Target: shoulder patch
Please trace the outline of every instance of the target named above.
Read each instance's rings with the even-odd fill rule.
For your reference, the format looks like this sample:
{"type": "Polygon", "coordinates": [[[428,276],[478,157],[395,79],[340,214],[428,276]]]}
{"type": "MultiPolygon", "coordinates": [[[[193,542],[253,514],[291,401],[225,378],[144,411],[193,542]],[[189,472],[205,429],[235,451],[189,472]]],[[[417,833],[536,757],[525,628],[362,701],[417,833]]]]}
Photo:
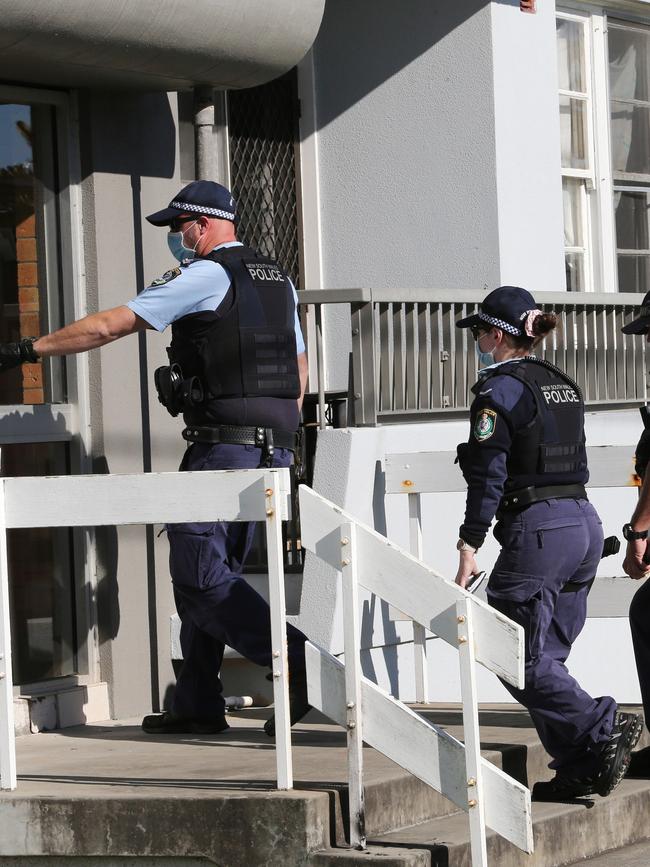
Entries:
{"type": "Polygon", "coordinates": [[[180,275],[181,271],[180,267],[176,267],[167,271],[161,276],[153,280],[150,284],[150,286],[155,287],[163,285],[169,282],[180,275]]]}
{"type": "Polygon", "coordinates": [[[478,414],[476,418],[473,432],[475,439],[481,442],[491,437],[495,431],[497,414],[494,410],[488,409],[483,409],[478,414]]]}

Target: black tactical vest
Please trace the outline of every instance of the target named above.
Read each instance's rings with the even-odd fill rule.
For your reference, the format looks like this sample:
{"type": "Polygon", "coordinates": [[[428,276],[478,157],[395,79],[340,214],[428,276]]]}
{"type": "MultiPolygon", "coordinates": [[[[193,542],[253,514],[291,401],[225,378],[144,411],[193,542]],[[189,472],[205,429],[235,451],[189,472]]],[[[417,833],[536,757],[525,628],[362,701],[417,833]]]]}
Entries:
{"type": "Polygon", "coordinates": [[[515,490],[532,485],[536,487],[567,484],[586,484],[588,475],[584,430],[584,404],[579,386],[564,373],[549,362],[531,357],[512,364],[500,365],[481,379],[477,385],[480,390],[491,376],[511,376],[523,382],[534,396],[537,412],[527,427],[514,432],[512,446],[507,462],[508,477],[505,490],[515,490]]]}
{"type": "MultiPolygon", "coordinates": [[[[300,389],[295,332],[295,303],[289,280],[277,263],[242,245],[218,249],[203,257],[222,265],[231,276],[231,286],[217,310],[191,313],[172,323],[172,341],[168,351],[170,362],[180,365],[184,378],[198,377],[204,389],[205,403],[185,414],[186,421],[196,424],[219,420],[219,402],[228,406],[229,423],[234,422],[232,406],[260,406],[264,416],[271,415],[274,419],[293,418],[300,389]],[[286,400],[286,413],[282,405],[286,400]]],[[[236,422],[242,424],[267,424],[266,418],[255,419],[247,409],[236,422]]]]}

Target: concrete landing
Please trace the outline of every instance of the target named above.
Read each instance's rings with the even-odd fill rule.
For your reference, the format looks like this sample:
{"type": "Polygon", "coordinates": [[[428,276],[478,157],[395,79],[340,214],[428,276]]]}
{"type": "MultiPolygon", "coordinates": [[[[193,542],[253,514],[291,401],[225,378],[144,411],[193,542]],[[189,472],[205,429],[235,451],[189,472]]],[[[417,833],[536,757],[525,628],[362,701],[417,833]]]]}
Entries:
{"type": "MultiPolygon", "coordinates": [[[[270,709],[241,711],[228,716],[232,729],[218,736],[153,736],[142,733],[139,719],[89,725],[17,739],[18,790],[0,793],[0,866],[31,867],[48,855],[64,867],[73,856],[90,865],[98,858],[117,859],[162,859],[156,865],[207,863],[227,867],[319,867],[357,863],[395,865],[466,865],[468,827],[466,814],[454,812],[453,805],[374,750],[364,748],[367,833],[376,848],[366,854],[346,852],[347,773],[345,732],[314,711],[293,729],[294,791],[275,791],[275,745],[261,730],[270,709]]],[[[645,831],[633,835],[631,828],[650,808],[650,783],[625,783],[625,795],[619,799],[599,799],[596,810],[568,805],[535,805],[536,837],[542,858],[522,859],[495,837],[489,843],[500,867],[527,863],[552,867],[610,848],[637,842],[645,831]],[[548,841],[577,828],[585,846],[572,845],[554,863],[548,841]],[[611,828],[610,811],[627,831],[617,836],[597,830],[611,828]]],[[[527,713],[510,705],[486,707],[481,712],[481,731],[484,756],[527,785],[550,776],[546,758],[527,713]]],[[[420,711],[462,739],[461,714],[457,708],[430,706],[420,711]]]]}

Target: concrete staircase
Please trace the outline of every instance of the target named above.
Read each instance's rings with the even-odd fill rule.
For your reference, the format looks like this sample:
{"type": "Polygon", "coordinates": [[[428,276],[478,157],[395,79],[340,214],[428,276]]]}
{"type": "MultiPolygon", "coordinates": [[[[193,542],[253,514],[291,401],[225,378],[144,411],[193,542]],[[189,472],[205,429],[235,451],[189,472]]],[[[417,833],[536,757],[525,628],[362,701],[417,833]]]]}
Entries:
{"type": "MultiPolygon", "coordinates": [[[[372,749],[364,749],[368,851],[360,852],[346,849],[347,799],[345,732],[313,713],[293,729],[295,788],[292,792],[276,792],[274,747],[261,729],[270,710],[252,710],[230,715],[231,730],[223,736],[146,736],[136,720],[105,723],[18,738],[18,790],[0,793],[0,867],[29,867],[50,862],[57,867],[108,867],[115,864],[133,867],[139,862],[167,867],[180,863],[214,864],[224,867],[351,867],[358,864],[385,867],[471,867],[467,818],[440,795],[372,749]]],[[[650,781],[625,781],[612,796],[568,804],[535,804],[535,854],[529,857],[493,834],[488,839],[489,867],[554,867],[580,862],[592,867],[649,867],[650,847],[650,781]]],[[[513,705],[481,710],[481,729],[485,757],[527,785],[550,776],[545,755],[527,714],[513,705]]],[[[457,737],[462,737],[461,715],[457,707],[420,710],[457,737]]]]}
{"type": "MultiPolygon", "coordinates": [[[[533,804],[535,854],[528,856],[495,834],[488,833],[488,854],[490,863],[502,867],[553,867],[593,861],[593,867],[650,866],[650,842],[640,843],[649,837],[650,781],[627,780],[608,798],[579,799],[570,804],[533,804]]],[[[385,779],[366,788],[366,825],[370,852],[332,851],[314,853],[308,863],[313,866],[366,864],[438,867],[471,867],[468,820],[465,813],[449,810],[452,805],[411,777],[397,776],[392,780],[385,779]]],[[[485,757],[528,786],[553,775],[547,768],[548,758],[530,728],[525,738],[517,728],[527,716],[512,715],[512,729],[508,725],[484,726],[485,757]]],[[[430,715],[438,723],[444,715],[436,712],[430,715]]],[[[448,724],[458,722],[452,714],[448,714],[448,724]]],[[[648,743],[647,732],[639,747],[648,743]]]]}

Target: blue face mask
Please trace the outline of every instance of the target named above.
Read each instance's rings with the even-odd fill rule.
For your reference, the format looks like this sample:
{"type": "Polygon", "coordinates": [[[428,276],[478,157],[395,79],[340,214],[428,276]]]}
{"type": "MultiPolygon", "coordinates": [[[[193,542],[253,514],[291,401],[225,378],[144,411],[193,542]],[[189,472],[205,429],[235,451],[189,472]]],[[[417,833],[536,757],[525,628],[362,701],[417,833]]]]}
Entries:
{"type": "MultiPolygon", "coordinates": [[[[167,241],[171,254],[180,262],[189,259],[193,259],[195,256],[195,249],[186,247],[184,244],[184,232],[179,231],[177,232],[169,232],[167,236],[167,241]]],[[[189,224],[194,226],[194,223],[189,224]]]]}
{"type": "Polygon", "coordinates": [[[491,366],[494,362],[494,349],[488,352],[485,352],[480,349],[478,340],[475,345],[479,363],[482,367],[491,366]]]}

